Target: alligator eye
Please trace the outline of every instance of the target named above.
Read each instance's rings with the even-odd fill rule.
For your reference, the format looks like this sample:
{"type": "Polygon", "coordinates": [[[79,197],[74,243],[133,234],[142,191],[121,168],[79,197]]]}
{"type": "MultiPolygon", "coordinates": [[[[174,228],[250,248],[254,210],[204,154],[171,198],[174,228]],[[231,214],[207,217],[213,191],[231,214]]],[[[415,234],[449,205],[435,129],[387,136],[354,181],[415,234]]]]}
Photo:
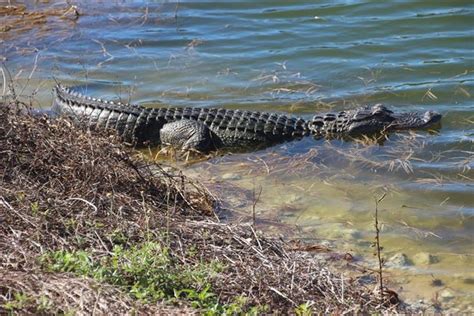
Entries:
{"type": "Polygon", "coordinates": [[[375,115],[386,114],[386,115],[394,113],[391,111],[383,105],[379,103],[379,104],[374,105],[372,108],[372,113],[375,115]]]}
{"type": "Polygon", "coordinates": [[[387,110],[385,106],[383,104],[379,103],[377,104],[375,104],[372,108],[372,109],[374,112],[377,111],[385,111],[387,110]]]}
{"type": "Polygon", "coordinates": [[[378,109],[372,112],[373,117],[374,116],[379,117],[384,117],[389,116],[389,115],[391,112],[384,109],[378,109]]]}

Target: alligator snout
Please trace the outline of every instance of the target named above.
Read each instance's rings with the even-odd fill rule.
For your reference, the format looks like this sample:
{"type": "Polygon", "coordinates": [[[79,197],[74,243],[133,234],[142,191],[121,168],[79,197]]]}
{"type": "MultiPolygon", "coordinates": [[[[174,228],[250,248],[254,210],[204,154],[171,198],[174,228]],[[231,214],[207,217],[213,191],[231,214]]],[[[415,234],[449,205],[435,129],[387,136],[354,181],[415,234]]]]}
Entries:
{"type": "Polygon", "coordinates": [[[433,127],[438,124],[441,120],[442,115],[440,113],[433,111],[427,111],[423,113],[412,112],[400,114],[391,124],[391,128],[400,130],[401,129],[424,129],[428,128],[433,127]]]}

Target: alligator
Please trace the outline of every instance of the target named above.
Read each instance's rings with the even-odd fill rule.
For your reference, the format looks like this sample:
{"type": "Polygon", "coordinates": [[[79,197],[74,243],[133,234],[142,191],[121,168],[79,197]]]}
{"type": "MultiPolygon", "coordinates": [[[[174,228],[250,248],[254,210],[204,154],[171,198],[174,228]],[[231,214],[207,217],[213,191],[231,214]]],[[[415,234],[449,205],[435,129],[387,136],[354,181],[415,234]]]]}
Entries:
{"type": "Polygon", "coordinates": [[[114,129],[125,142],[134,146],[141,146],[165,144],[186,150],[196,150],[202,152],[207,152],[226,147],[239,147],[260,144],[267,145],[311,135],[315,137],[349,137],[411,129],[425,129],[431,127],[440,121],[442,115],[433,111],[421,112],[395,113],[381,104],[343,111],[318,114],[307,120],[282,113],[271,113],[256,111],[246,111],[217,108],[186,107],[150,108],[99,99],[83,95],[59,83],[53,90],[53,102],[52,111],[57,114],[65,114],[93,129],[98,128],[114,129]]]}

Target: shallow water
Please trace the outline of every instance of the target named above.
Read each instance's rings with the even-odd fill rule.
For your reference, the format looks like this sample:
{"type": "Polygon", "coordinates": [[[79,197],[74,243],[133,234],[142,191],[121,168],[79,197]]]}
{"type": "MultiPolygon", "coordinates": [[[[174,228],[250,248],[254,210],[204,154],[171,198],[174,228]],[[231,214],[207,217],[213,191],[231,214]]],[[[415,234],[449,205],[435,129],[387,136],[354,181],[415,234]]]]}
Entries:
{"type": "MultiPolygon", "coordinates": [[[[458,305],[463,309],[472,304],[474,292],[474,111],[474,7],[471,1],[420,1],[398,2],[359,1],[321,1],[308,3],[297,1],[237,1],[229,2],[187,1],[176,3],[160,1],[76,1],[82,15],[76,20],[51,15],[28,31],[13,27],[0,35],[1,45],[0,55],[11,74],[25,89],[17,88],[17,94],[34,95],[34,105],[46,107],[51,101],[50,89],[56,80],[80,87],[84,92],[102,97],[119,98],[144,105],[224,106],[230,108],[289,112],[297,116],[309,117],[314,112],[381,102],[397,110],[434,110],[443,114],[442,128],[435,132],[403,133],[392,135],[383,144],[316,140],[309,138],[254,152],[220,156],[188,167],[187,171],[213,186],[241,214],[249,214],[252,208],[252,192],[262,187],[262,193],[256,206],[258,217],[295,225],[304,236],[326,239],[338,247],[365,256],[372,254],[374,197],[386,196],[380,204],[380,219],[383,223],[382,241],[386,258],[398,253],[405,253],[410,261],[408,266],[391,268],[393,273],[403,274],[404,294],[429,300],[436,292],[451,291],[454,297],[445,297],[443,302],[458,305]],[[430,253],[438,262],[426,264],[414,262],[418,253],[430,253]],[[440,278],[444,286],[432,287],[431,281],[440,278]]],[[[40,5],[30,0],[27,9],[64,8],[63,0],[40,5]]]]}

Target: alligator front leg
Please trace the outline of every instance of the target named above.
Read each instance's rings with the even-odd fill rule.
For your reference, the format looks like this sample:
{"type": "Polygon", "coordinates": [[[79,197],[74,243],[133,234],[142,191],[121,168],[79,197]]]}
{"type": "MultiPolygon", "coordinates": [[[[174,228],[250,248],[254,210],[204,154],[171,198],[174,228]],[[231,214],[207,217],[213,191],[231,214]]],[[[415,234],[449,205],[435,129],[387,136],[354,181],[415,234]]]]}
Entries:
{"type": "Polygon", "coordinates": [[[216,135],[203,123],[197,121],[184,119],[177,121],[168,123],[164,125],[160,131],[160,139],[162,144],[167,145],[184,150],[196,150],[200,152],[208,152],[217,149],[216,140],[218,140],[216,135]]]}

